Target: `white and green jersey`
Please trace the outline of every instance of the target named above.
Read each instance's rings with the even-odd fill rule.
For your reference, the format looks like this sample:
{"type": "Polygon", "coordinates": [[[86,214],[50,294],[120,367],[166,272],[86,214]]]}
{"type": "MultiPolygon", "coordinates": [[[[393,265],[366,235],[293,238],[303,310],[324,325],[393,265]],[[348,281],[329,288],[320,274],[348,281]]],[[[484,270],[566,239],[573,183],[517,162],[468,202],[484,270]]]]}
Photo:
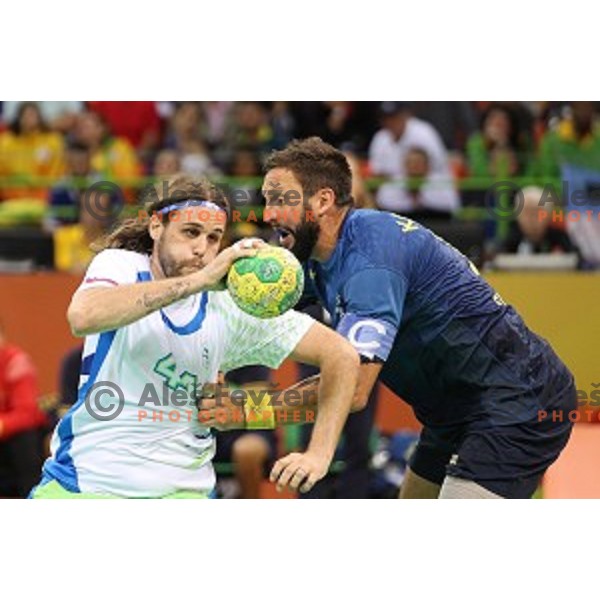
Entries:
{"type": "MultiPolygon", "coordinates": [[[[181,491],[211,492],[216,480],[211,462],[215,449],[212,433],[198,419],[194,393],[206,382],[216,382],[218,371],[228,371],[245,365],[260,364],[276,368],[287,358],[314,322],[310,317],[293,311],[276,318],[263,320],[247,315],[236,306],[227,292],[204,292],[177,302],[122,328],[85,337],[78,400],[57,426],[51,444],[52,455],[45,463],[43,481],[55,480],[66,489],[75,492],[112,494],[127,497],[158,497],[181,491]]],[[[152,280],[149,256],[125,250],[109,249],[98,254],[91,264],[79,289],[128,284],[152,280]]]]}

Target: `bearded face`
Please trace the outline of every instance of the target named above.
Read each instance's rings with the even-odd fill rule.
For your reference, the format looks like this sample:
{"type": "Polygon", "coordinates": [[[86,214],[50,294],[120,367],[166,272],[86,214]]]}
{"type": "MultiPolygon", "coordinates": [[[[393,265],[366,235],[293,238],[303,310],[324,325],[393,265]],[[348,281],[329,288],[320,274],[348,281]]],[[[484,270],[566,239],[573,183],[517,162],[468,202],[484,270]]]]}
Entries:
{"type": "Polygon", "coordinates": [[[302,187],[292,172],[286,169],[277,168],[267,173],[263,187],[263,194],[266,199],[265,221],[272,227],[276,234],[278,243],[283,247],[291,251],[302,262],[307,261],[312,255],[321,231],[320,226],[315,217],[312,213],[307,199],[302,200],[302,187]]]}

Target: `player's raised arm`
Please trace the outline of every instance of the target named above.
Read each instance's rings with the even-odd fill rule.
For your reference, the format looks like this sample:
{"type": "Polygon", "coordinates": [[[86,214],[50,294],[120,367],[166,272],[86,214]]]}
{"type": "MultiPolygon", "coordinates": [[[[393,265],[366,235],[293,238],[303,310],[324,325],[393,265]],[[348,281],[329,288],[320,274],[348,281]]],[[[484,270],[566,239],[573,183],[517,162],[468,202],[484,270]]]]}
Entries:
{"type": "Polygon", "coordinates": [[[253,242],[246,247],[242,244],[236,244],[221,252],[214,260],[195,272],[177,277],[166,277],[160,272],[152,273],[158,280],[136,283],[135,270],[130,273],[120,264],[115,251],[106,251],[97,256],[87,273],[82,287],[74,295],[67,312],[67,318],[74,335],[83,336],[119,328],[136,321],[161,308],[196,293],[217,288],[232,264],[238,258],[255,255],[256,247],[264,243],[258,240],[253,242]]]}

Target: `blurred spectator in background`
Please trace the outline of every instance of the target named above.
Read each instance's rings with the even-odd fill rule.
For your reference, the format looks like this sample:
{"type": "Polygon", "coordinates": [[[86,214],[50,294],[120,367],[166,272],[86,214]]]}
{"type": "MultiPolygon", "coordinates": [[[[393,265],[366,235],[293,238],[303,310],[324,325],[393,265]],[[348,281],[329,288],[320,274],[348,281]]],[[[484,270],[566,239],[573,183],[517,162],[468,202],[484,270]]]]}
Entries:
{"type": "Polygon", "coordinates": [[[553,185],[559,195],[563,189],[569,194],[562,199],[568,212],[579,216],[579,220],[567,219],[567,230],[571,238],[579,248],[587,266],[600,268],[600,208],[598,198],[600,194],[600,131],[596,106],[593,102],[572,102],[570,108],[565,111],[564,116],[553,130],[548,131],[542,138],[539,149],[536,173],[539,177],[543,177],[546,183],[553,185]]]}
{"type": "Polygon", "coordinates": [[[247,178],[256,177],[260,177],[261,173],[261,163],[259,157],[251,146],[242,146],[235,149],[227,174],[234,177],[247,178]]]}
{"type": "MultiPolygon", "coordinates": [[[[531,149],[537,148],[541,139],[548,128],[549,124],[554,122],[556,113],[560,111],[560,107],[563,103],[555,101],[524,101],[519,103],[530,116],[529,131],[531,143],[531,149]]],[[[534,157],[530,155],[530,160],[534,157]]]]}
{"type": "Polygon", "coordinates": [[[54,246],[55,266],[57,270],[79,274],[84,272],[94,256],[91,244],[107,232],[113,222],[118,200],[101,191],[94,191],[88,195],[83,196],[79,208],[79,223],[58,227],[54,232],[54,246]]]}
{"type": "Polygon", "coordinates": [[[174,150],[168,149],[163,149],[155,156],[152,172],[153,175],[160,178],[167,178],[181,171],[180,161],[178,153],[174,150]]]}
{"type": "MultiPolygon", "coordinates": [[[[42,120],[48,125],[49,129],[60,132],[64,134],[68,133],[74,128],[78,114],[84,110],[84,102],[80,101],[39,101],[34,103],[39,107],[42,120]]],[[[3,101],[3,107],[2,118],[5,123],[10,123],[16,119],[23,101],[3,101]]]]}
{"type": "Polygon", "coordinates": [[[4,187],[2,199],[30,198],[46,200],[48,183],[35,185],[30,182],[30,177],[55,178],[63,173],[63,141],[61,135],[50,131],[42,118],[39,108],[36,103],[24,102],[18,105],[17,112],[7,131],[0,133],[0,177],[13,177],[22,179],[4,187]]]}
{"type": "Polygon", "coordinates": [[[37,483],[42,464],[42,429],[46,423],[46,417],[38,406],[38,387],[36,370],[30,358],[23,350],[7,341],[0,324],[0,497],[25,498],[33,486],[37,483]]]}
{"type": "Polygon", "coordinates": [[[149,164],[159,146],[161,134],[161,123],[155,102],[149,101],[97,101],[88,103],[88,107],[93,111],[100,114],[114,136],[126,138],[137,151],[138,156],[143,163],[149,164]]]}
{"type": "Polygon", "coordinates": [[[270,114],[266,103],[249,101],[235,103],[227,124],[225,133],[222,142],[215,150],[215,157],[219,165],[225,168],[231,162],[236,149],[240,147],[250,148],[261,158],[274,148],[274,133],[270,123],[270,114]]]}
{"type": "Polygon", "coordinates": [[[418,147],[407,148],[403,156],[403,177],[397,177],[379,187],[376,199],[378,208],[392,212],[404,214],[418,220],[435,219],[450,219],[452,215],[459,207],[459,199],[457,193],[447,175],[432,172],[431,168],[430,159],[426,150],[418,147]]]}
{"type": "Polygon", "coordinates": [[[448,154],[438,133],[430,124],[413,117],[408,102],[384,102],[380,105],[382,128],[374,136],[369,149],[369,157],[371,173],[376,176],[388,177],[405,177],[405,157],[409,149],[415,147],[423,149],[429,157],[429,172],[436,176],[443,176],[449,179],[451,175],[448,164],[448,154]]]}
{"type": "Polygon", "coordinates": [[[226,172],[228,176],[238,178],[237,182],[232,182],[228,192],[228,196],[232,204],[232,209],[237,210],[242,209],[247,206],[260,206],[262,203],[262,196],[260,180],[253,182],[248,179],[260,178],[261,172],[261,164],[258,156],[253,147],[240,147],[235,149],[229,166],[226,172]]]}
{"type": "MultiPolygon", "coordinates": [[[[255,499],[260,497],[260,489],[262,481],[267,475],[277,454],[277,442],[275,430],[266,430],[242,431],[216,431],[216,453],[214,463],[232,463],[237,490],[226,492],[223,486],[217,486],[221,491],[221,495],[246,499],[255,499]]],[[[272,389],[269,381],[270,375],[270,369],[262,366],[247,366],[227,373],[225,380],[228,388],[253,389],[258,392],[272,389]]]]}
{"type": "Polygon", "coordinates": [[[218,170],[213,163],[210,155],[202,137],[203,120],[201,107],[198,102],[182,102],[175,110],[165,142],[166,147],[177,152],[180,162],[181,172],[196,176],[213,176],[218,174],[218,170]]]}
{"type": "Polygon", "coordinates": [[[498,104],[491,104],[483,114],[481,121],[481,130],[471,135],[467,143],[467,159],[470,176],[488,178],[504,178],[519,175],[525,172],[528,167],[528,150],[523,141],[519,128],[516,114],[508,107],[498,104]]]}
{"type": "Polygon", "coordinates": [[[296,102],[290,103],[290,108],[295,124],[295,138],[305,138],[315,135],[343,150],[348,150],[360,156],[366,153],[370,141],[377,130],[377,103],[371,102],[351,102],[331,101],[329,102],[296,102]]]}
{"type": "Polygon", "coordinates": [[[201,103],[204,119],[203,136],[208,146],[212,149],[219,145],[223,139],[230,114],[233,109],[234,102],[230,101],[205,101],[201,103]]]}
{"type": "Polygon", "coordinates": [[[416,117],[430,123],[439,134],[445,147],[449,150],[462,152],[470,135],[476,131],[478,126],[476,113],[471,102],[463,101],[446,102],[436,101],[421,101],[412,103],[413,112],[416,117]]]}
{"type": "Polygon", "coordinates": [[[358,208],[376,208],[373,198],[362,175],[361,171],[362,167],[360,162],[356,155],[350,152],[343,152],[350,166],[352,173],[352,183],[351,194],[354,200],[355,206],[358,208]]]}
{"type": "Polygon", "coordinates": [[[598,124],[596,108],[594,102],[572,102],[569,108],[564,111],[564,116],[552,130],[547,131],[541,140],[536,165],[536,174],[545,177],[561,177],[561,167],[565,164],[570,164],[591,169],[600,169],[600,130],[598,124]]]}
{"type": "Polygon", "coordinates": [[[553,204],[545,199],[542,205],[540,202],[543,198],[544,190],[539,187],[532,186],[522,189],[523,205],[516,222],[511,223],[510,230],[501,249],[502,252],[528,255],[533,254],[562,252],[566,253],[577,252],[566,231],[552,227],[552,211],[556,208],[553,204]]]}
{"type": "Polygon", "coordinates": [[[99,113],[92,111],[87,111],[78,116],[75,132],[75,140],[89,148],[91,155],[91,168],[104,178],[110,180],[125,178],[136,178],[142,174],[142,170],[134,149],[128,140],[122,137],[114,136],[104,119],[99,113]]]}
{"type": "Polygon", "coordinates": [[[93,182],[100,180],[100,175],[91,171],[91,154],[87,146],[78,142],[72,142],[67,146],[66,157],[66,175],[52,187],[49,193],[49,209],[45,224],[47,229],[54,230],[57,226],[78,223],[79,216],[80,197],[93,182]]]}
{"type": "Polygon", "coordinates": [[[289,102],[277,101],[272,103],[270,114],[271,125],[273,132],[273,147],[277,149],[284,148],[294,137],[296,123],[292,114],[289,102]]]}

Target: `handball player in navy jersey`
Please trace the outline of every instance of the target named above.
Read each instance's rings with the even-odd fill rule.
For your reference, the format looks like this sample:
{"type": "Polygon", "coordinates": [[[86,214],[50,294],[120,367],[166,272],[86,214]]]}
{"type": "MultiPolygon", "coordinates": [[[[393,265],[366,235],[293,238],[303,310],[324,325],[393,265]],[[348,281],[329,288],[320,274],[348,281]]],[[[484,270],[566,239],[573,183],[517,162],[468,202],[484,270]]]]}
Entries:
{"type": "MultiPolygon", "coordinates": [[[[273,152],[267,159],[262,193],[266,199],[265,220],[277,231],[280,244],[295,253],[305,266],[307,287],[330,314],[334,328],[354,345],[362,358],[355,407],[366,403],[373,386],[378,378],[411,407],[424,427],[399,497],[408,498],[530,498],[548,467],[554,462],[567,443],[573,425],[566,415],[577,406],[573,377],[551,346],[527,327],[518,313],[495,292],[466,257],[426,228],[405,217],[385,212],[354,208],[351,192],[351,170],[343,154],[317,137],[290,143],[284,150],[273,152]],[[552,419],[555,410],[565,418],[552,419]]],[[[303,387],[312,388],[319,383],[312,378],[303,387]]]]}

